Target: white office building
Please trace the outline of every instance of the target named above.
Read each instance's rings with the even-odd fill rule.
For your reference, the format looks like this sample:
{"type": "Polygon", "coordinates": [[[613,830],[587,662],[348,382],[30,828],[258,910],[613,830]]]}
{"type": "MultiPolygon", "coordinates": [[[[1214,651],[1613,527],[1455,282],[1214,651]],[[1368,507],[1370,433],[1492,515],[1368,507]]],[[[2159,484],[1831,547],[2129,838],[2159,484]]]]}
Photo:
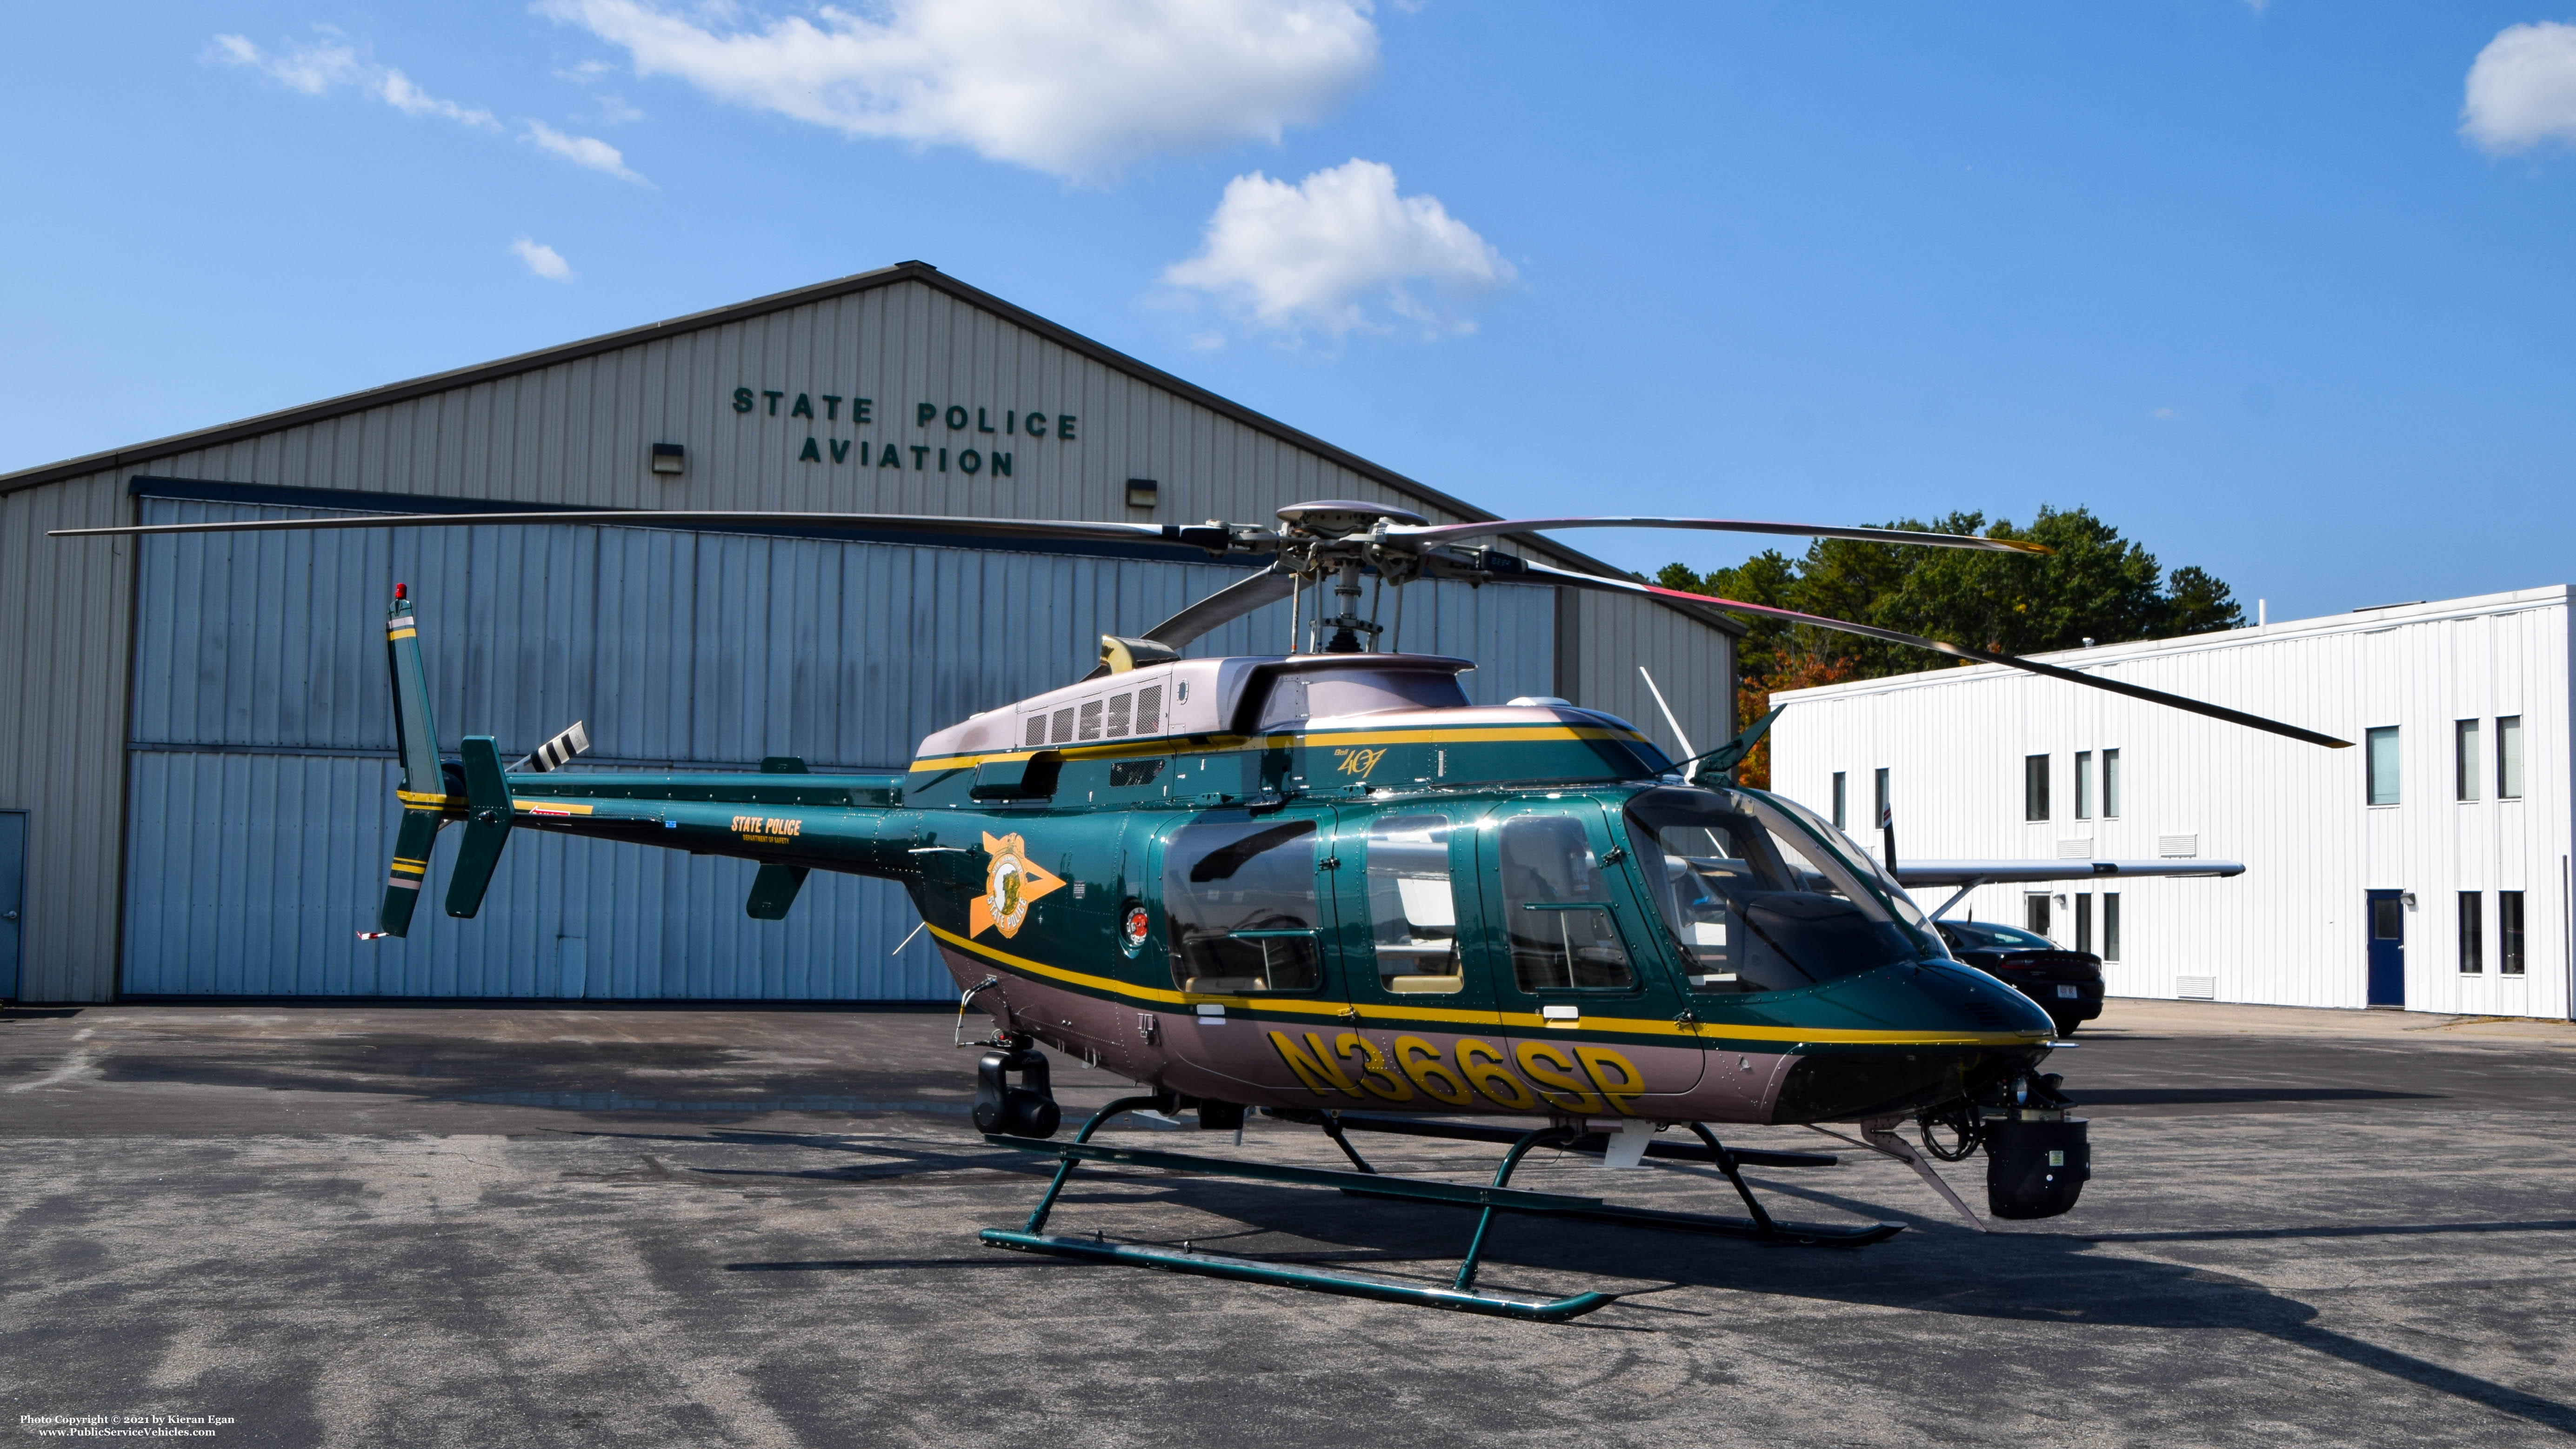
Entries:
{"type": "Polygon", "coordinates": [[[2247,869],[2234,879],[2117,879],[1979,887],[1949,912],[2036,926],[2061,943],[2101,953],[2111,995],[2560,1018],[2570,1016],[2570,588],[2561,586],[2380,608],[2171,640],[2096,647],[2043,656],[2046,661],[2312,728],[2353,742],[2334,750],[1998,667],[1964,667],[1776,694],[1774,788],[1829,812],[1872,842],[1879,804],[1889,805],[1902,858],[2236,859],[2247,869]]]}

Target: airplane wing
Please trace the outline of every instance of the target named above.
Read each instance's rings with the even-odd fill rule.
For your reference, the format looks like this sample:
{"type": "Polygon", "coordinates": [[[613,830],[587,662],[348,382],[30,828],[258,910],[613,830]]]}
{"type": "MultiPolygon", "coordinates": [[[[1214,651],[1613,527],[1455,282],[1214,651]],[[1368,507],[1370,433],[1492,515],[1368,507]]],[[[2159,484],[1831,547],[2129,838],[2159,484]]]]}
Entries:
{"type": "Polygon", "coordinates": [[[1893,873],[1906,888],[2082,880],[2100,877],[2231,877],[2244,873],[2243,863],[2211,859],[2174,859],[2147,861],[2071,859],[2037,860],[1964,860],[1900,861],[1893,873]]]}

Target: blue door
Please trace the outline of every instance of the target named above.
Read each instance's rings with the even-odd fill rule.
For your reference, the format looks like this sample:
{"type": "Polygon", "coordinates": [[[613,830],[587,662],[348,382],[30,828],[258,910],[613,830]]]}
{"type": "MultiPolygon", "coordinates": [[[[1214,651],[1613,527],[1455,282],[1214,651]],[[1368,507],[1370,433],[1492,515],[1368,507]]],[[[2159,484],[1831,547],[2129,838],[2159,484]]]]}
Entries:
{"type": "Polygon", "coordinates": [[[0,811],[0,1000],[15,1000],[19,994],[24,893],[24,857],[26,813],[22,811],[0,811]]]}
{"type": "Polygon", "coordinates": [[[2404,908],[2401,891],[2394,890],[2372,890],[2367,892],[2368,964],[2367,1005],[2402,1007],[2405,1003],[2404,937],[2404,908]]]}

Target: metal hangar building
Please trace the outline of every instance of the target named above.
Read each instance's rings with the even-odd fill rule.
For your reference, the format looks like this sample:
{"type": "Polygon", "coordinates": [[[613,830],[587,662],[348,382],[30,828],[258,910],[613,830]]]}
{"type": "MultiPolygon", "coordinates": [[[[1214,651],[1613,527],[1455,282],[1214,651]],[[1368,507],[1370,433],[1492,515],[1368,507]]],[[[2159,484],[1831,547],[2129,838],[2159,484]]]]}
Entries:
{"type": "MultiPolygon", "coordinates": [[[[45,1002],[203,996],[765,1000],[926,999],[946,988],[909,903],[891,884],[818,875],[784,923],[745,917],[751,864],[546,836],[522,838],[474,921],[432,916],[406,940],[367,943],[395,825],[393,739],[380,624],[396,580],[418,599],[442,745],[482,732],[519,751],[585,720],[595,768],[743,767],[794,754],[817,770],[898,768],[930,730],[1079,677],[1104,633],[1134,634],[1241,574],[1195,550],[1065,548],[820,531],[559,526],[53,541],[48,529],[331,512],[616,508],[832,510],[1179,522],[1262,521],[1299,499],[1367,498],[1451,523],[1495,516],[1199,388],[916,263],[0,478],[0,676],[16,681],[0,718],[0,997],[45,1002]]],[[[1650,668],[1698,741],[1731,733],[1734,622],[1715,612],[1534,585],[1408,587],[1401,647],[1472,657],[1475,700],[1555,694],[1668,734],[1639,679],[1650,668]]],[[[1283,653],[1290,625],[1282,604],[1201,640],[1192,653],[1283,653]]],[[[1611,571],[1546,539],[1515,537],[1504,546],[1565,567],[1611,571]]]]}
{"type": "Polygon", "coordinates": [[[2576,950],[2571,950],[2571,588],[2554,586],[2043,655],[2050,662],[2323,730],[2357,746],[2330,750],[1993,666],[1955,668],[1778,694],[1772,779],[1785,794],[1847,817],[1864,840],[1880,800],[1892,807],[1899,856],[1958,859],[2215,857],[2243,862],[2242,877],[1982,886],[1950,913],[2026,926],[2103,957],[2107,990],[2116,995],[2322,1007],[2378,1006],[2457,1014],[2568,1018],[2576,990],[2576,950]]]}

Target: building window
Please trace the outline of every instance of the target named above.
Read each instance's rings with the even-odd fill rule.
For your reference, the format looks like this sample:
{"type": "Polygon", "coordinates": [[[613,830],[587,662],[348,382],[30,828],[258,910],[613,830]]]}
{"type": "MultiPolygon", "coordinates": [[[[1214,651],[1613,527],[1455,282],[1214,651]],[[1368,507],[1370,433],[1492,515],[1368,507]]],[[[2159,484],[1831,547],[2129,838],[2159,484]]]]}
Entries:
{"type": "Polygon", "coordinates": [[[1883,830],[1892,824],[1889,769],[1882,766],[1874,771],[1874,823],[1883,830]]]}
{"type": "Polygon", "coordinates": [[[2074,783],[2075,789],[2074,818],[2078,820],[2092,819],[2092,752],[2077,752],[2074,756],[2074,783]]]}
{"type": "Polygon", "coordinates": [[[2499,891],[2499,973],[2505,975],[2522,976],[2525,972],[2525,941],[2524,893],[2520,891],[2499,891]]]}
{"type": "Polygon", "coordinates": [[[2103,946],[2101,954],[2106,963],[2122,960],[2120,894],[2115,892],[2104,893],[2102,905],[2103,946]]]}
{"type": "Polygon", "coordinates": [[[2046,821],[2050,819],[2049,778],[2049,756],[2042,754],[2025,757],[2025,821],[2046,821]]]}
{"type": "Polygon", "coordinates": [[[2089,893],[2078,893],[2073,896],[2075,951],[2089,953],[2093,950],[2093,896],[2089,893]]]}
{"type": "Polygon", "coordinates": [[[2046,894],[2034,893],[2025,895],[2026,928],[2036,934],[2049,937],[2051,922],[2051,897],[2046,894]]]}
{"type": "Polygon", "coordinates": [[[2117,748],[2102,751],[2102,818],[2115,819],[2121,817],[2121,753],[2117,748]]]}
{"type": "Polygon", "coordinates": [[[1836,829],[1847,829],[1847,776],[1845,772],[1833,772],[1831,779],[1831,820],[1836,829]]]}
{"type": "Polygon", "coordinates": [[[2399,804],[2399,729],[2393,726],[2367,729],[2366,737],[2367,802],[2373,806],[2399,804]]]}
{"type": "Polygon", "coordinates": [[[2522,719],[2519,715],[2497,718],[2496,799],[2520,799],[2523,793],[2522,772],[2522,719]]]}
{"type": "Polygon", "coordinates": [[[2480,799],[2480,781],[2483,763],[2479,746],[2480,725],[2477,719],[2455,721],[2455,799],[2464,802],[2474,802],[2480,799]]]}
{"type": "Polygon", "coordinates": [[[2458,896],[2459,910],[2458,924],[2459,970],[2466,974],[2477,974],[2483,972],[2483,919],[2482,892],[2460,892],[2458,896]]]}

